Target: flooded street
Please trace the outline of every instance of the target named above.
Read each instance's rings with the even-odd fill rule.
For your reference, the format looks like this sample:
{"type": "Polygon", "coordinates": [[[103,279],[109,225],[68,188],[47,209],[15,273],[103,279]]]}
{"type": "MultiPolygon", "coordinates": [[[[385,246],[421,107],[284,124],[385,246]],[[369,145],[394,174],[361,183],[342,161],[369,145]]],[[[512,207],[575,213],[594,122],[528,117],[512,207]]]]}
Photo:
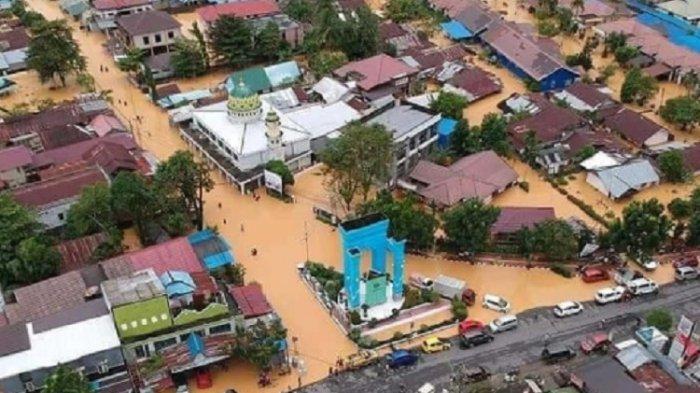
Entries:
{"type": "MultiPolygon", "coordinates": [[[[315,204],[328,204],[328,196],[317,167],[299,176],[293,190],[298,203],[291,205],[263,195],[257,203],[252,197],[243,196],[215,173],[216,187],[206,195],[205,216],[208,225],[215,226],[231,244],[237,261],[247,268],[246,280],[260,282],[270,302],[282,318],[296,344],[289,346],[303,359],[308,371],[301,379],[304,384],[324,378],[337,357],[355,351],[355,345],[345,337],[298,277],[297,265],[306,259],[305,222],[308,226],[309,256],[311,260],[340,267],[340,250],[338,234],[334,229],[314,219],[312,209],[315,204]],[[252,257],[250,251],[256,247],[259,255],[252,257]]],[[[479,294],[492,293],[503,296],[512,302],[515,311],[554,304],[563,300],[582,300],[591,298],[596,288],[610,284],[585,284],[578,278],[566,279],[542,269],[507,268],[494,266],[478,266],[435,258],[407,256],[407,274],[418,272],[428,275],[447,274],[463,279],[479,294]]],[[[103,46],[104,35],[79,31],[75,22],[69,22],[75,29],[75,35],[87,59],[88,70],[95,78],[100,89],[111,90],[115,102],[127,102],[114,108],[124,121],[133,125],[138,142],[162,160],[186,146],[169,124],[167,115],[150,102],[144,94],[127,82],[125,74],[120,72],[103,46]],[[137,114],[146,120],[141,125],[133,120],[137,114]],[[100,73],[100,65],[107,65],[110,72],[100,73]]],[[[514,187],[495,199],[496,205],[535,206],[554,206],[557,215],[563,218],[574,215],[594,224],[579,209],[554,190],[531,169],[519,162],[511,162],[521,177],[530,183],[530,193],[514,187]]],[[[235,362],[229,371],[216,373],[213,388],[204,392],[219,393],[228,388],[235,388],[238,392],[279,391],[297,384],[297,374],[274,378],[274,385],[265,389],[257,388],[257,374],[251,366],[235,362]]],[[[47,86],[40,86],[33,72],[27,72],[17,93],[0,102],[5,105],[44,96],[69,98],[78,90],[74,83],[67,89],[49,91],[47,86]]],[[[467,108],[467,118],[476,125],[485,113],[496,110],[495,102],[514,91],[522,91],[522,84],[503,70],[489,67],[494,72],[503,73],[504,92],[467,108]]],[[[222,70],[203,77],[178,83],[182,90],[217,86],[229,72],[222,70]]],[[[40,0],[28,0],[29,6],[50,18],[63,18],[57,3],[40,0]]],[[[477,306],[469,310],[473,318],[488,320],[496,315],[477,306]]],[[[666,265],[653,276],[663,283],[672,280],[666,265]]],[[[136,247],[133,233],[127,233],[126,238],[131,247],[136,247]]]]}

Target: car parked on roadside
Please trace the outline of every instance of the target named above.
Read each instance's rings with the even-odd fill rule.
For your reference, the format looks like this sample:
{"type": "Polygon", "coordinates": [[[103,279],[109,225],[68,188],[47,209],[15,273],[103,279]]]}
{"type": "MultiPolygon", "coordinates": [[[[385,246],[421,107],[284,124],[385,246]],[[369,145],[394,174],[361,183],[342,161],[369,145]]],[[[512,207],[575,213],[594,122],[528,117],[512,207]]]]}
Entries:
{"type": "Polygon", "coordinates": [[[541,356],[542,361],[548,364],[553,364],[572,359],[576,355],[575,351],[571,348],[567,346],[559,345],[551,345],[543,349],[541,356]]]}
{"type": "Polygon", "coordinates": [[[476,320],[466,319],[462,321],[461,321],[458,326],[458,333],[461,334],[467,333],[467,332],[475,330],[481,330],[484,328],[484,324],[481,322],[476,320]]]}
{"type": "Polygon", "coordinates": [[[658,285],[654,282],[646,278],[640,278],[628,282],[626,286],[631,295],[637,296],[658,293],[659,289],[658,285]]]}
{"type": "Polygon", "coordinates": [[[581,277],[584,282],[590,283],[608,280],[610,277],[608,272],[605,268],[598,266],[590,266],[584,268],[581,272],[581,277]]]}
{"type": "Polygon", "coordinates": [[[632,269],[625,268],[617,269],[613,277],[615,282],[619,285],[625,285],[629,282],[636,279],[643,278],[642,273],[632,269]]]}
{"type": "Polygon", "coordinates": [[[413,365],[417,362],[419,357],[416,353],[410,351],[404,350],[396,350],[386,356],[387,365],[391,368],[395,368],[413,365]]]}
{"type": "Polygon", "coordinates": [[[603,288],[597,291],[594,298],[596,303],[602,305],[606,304],[621,301],[626,291],[626,288],[622,286],[617,286],[615,287],[611,287],[603,288]]]}
{"type": "Polygon", "coordinates": [[[441,339],[437,337],[430,337],[423,341],[421,346],[421,350],[425,353],[432,353],[439,352],[450,349],[451,345],[449,341],[441,339]]]}
{"type": "Polygon", "coordinates": [[[490,294],[485,294],[483,298],[483,302],[482,303],[483,307],[499,312],[506,313],[510,312],[510,303],[504,299],[498,296],[490,294]]]}
{"type": "Polygon", "coordinates": [[[345,362],[344,360],[345,369],[350,370],[356,370],[375,363],[380,359],[376,351],[368,349],[361,349],[356,353],[354,353],[346,357],[345,362]]]}
{"type": "Polygon", "coordinates": [[[558,304],[554,307],[553,312],[557,317],[561,318],[576,315],[583,311],[583,307],[580,302],[571,301],[567,301],[558,304]]]}
{"type": "Polygon", "coordinates": [[[477,367],[473,367],[465,370],[461,373],[464,381],[468,383],[475,383],[483,381],[489,378],[491,374],[488,369],[483,367],[479,366],[477,367]]]}
{"type": "Polygon", "coordinates": [[[638,264],[643,267],[646,271],[653,271],[657,269],[659,265],[659,264],[656,260],[652,259],[643,259],[639,261],[638,260],[638,264]]]}
{"type": "Polygon", "coordinates": [[[460,335],[460,348],[465,349],[471,348],[477,346],[484,344],[489,343],[494,340],[494,336],[488,333],[485,328],[481,330],[473,330],[464,334],[460,335]]]}
{"type": "Polygon", "coordinates": [[[500,317],[493,320],[488,326],[491,333],[499,333],[515,329],[518,327],[518,321],[516,315],[504,315],[500,317]]]}
{"type": "Polygon", "coordinates": [[[683,281],[697,279],[700,274],[696,268],[688,266],[678,267],[674,268],[674,276],[676,281],[683,281]]]}
{"type": "Polygon", "coordinates": [[[608,333],[603,332],[597,332],[587,336],[581,341],[580,346],[581,349],[584,354],[589,354],[595,352],[606,352],[611,344],[608,333]]]}

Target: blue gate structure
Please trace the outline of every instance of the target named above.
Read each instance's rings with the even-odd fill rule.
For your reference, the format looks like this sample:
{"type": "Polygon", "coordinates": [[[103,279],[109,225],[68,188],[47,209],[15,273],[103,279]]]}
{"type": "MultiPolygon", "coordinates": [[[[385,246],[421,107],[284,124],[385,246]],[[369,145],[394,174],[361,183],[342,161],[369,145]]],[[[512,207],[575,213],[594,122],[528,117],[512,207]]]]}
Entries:
{"type": "Polygon", "coordinates": [[[396,301],[403,297],[405,254],[405,240],[396,240],[388,236],[389,221],[383,214],[371,214],[359,218],[343,222],[339,225],[342,244],[344,286],[348,301],[348,309],[355,309],[361,306],[362,300],[360,295],[361,265],[362,254],[363,250],[369,250],[371,254],[371,271],[376,274],[386,274],[387,253],[392,253],[392,271],[391,275],[392,287],[392,296],[396,301]]]}

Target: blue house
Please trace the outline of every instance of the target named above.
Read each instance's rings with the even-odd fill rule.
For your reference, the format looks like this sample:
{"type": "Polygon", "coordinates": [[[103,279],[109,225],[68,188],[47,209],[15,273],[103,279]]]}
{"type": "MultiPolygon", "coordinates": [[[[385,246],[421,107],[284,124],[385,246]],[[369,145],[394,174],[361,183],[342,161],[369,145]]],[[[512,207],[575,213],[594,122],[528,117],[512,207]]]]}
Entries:
{"type": "Polygon", "coordinates": [[[580,75],[565,64],[558,53],[552,48],[545,47],[539,40],[520,31],[514,26],[507,23],[492,23],[481,36],[482,41],[491,49],[495,58],[505,67],[518,77],[524,79],[530,79],[538,83],[542,91],[563,89],[573,83],[580,75]]]}

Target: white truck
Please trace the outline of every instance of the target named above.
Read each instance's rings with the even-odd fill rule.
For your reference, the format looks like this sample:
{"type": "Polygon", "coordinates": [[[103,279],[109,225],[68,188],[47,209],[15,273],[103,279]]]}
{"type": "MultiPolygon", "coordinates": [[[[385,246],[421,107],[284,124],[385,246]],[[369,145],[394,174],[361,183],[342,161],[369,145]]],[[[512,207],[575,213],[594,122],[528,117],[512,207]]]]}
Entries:
{"type": "Polygon", "coordinates": [[[467,288],[466,282],[453,277],[443,275],[439,275],[433,282],[433,287],[435,292],[448,299],[451,299],[455,297],[461,298],[462,295],[467,288]]]}

